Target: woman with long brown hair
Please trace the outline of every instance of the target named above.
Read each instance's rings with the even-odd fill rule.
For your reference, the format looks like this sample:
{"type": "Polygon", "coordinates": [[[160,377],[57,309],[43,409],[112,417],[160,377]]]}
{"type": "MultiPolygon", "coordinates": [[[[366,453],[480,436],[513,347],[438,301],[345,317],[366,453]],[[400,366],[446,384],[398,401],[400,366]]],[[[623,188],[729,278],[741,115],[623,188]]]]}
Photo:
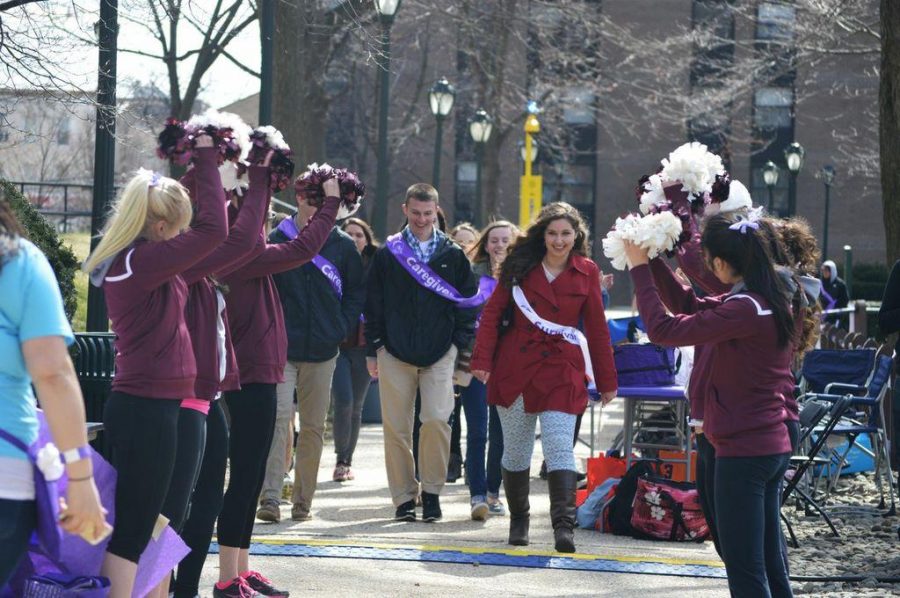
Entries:
{"type": "Polygon", "coordinates": [[[547,463],[551,515],[557,552],[574,552],[576,470],[572,442],[576,418],[588,405],[587,381],[594,382],[604,402],[614,399],[617,383],[611,344],[602,302],[600,270],[589,257],[588,231],[580,213],[568,203],[559,202],[546,205],[524,236],[517,240],[501,268],[499,283],[483,311],[471,367],[474,376],[488,385],[488,402],[496,406],[503,427],[504,448],[502,473],[510,515],[509,544],[528,545],[529,479],[536,421],[541,420],[543,454],[547,463]]]}
{"type": "MultiPolygon", "coordinates": [[[[467,423],[467,439],[465,463],[470,492],[471,516],[474,520],[484,520],[488,514],[505,515],[505,509],[499,497],[501,479],[500,462],[503,450],[502,430],[498,414],[493,404],[488,410],[486,385],[479,380],[473,378],[467,386],[458,388],[467,423]],[[485,447],[487,443],[487,462],[485,465],[485,447]]],[[[520,235],[519,229],[509,221],[499,220],[489,224],[478,236],[467,252],[472,263],[473,272],[481,278],[497,279],[511,243],[520,235]]]]}

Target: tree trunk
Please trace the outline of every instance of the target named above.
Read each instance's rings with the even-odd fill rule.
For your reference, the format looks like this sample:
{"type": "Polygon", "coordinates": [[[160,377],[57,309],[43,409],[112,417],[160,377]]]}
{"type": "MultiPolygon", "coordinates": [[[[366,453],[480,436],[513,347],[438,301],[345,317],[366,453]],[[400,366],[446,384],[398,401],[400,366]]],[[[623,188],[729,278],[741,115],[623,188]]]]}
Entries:
{"type": "Polygon", "coordinates": [[[883,210],[886,244],[886,256],[888,267],[900,258],[900,4],[893,0],[881,0],[880,6],[881,14],[882,53],[880,87],[880,158],[883,210]]]}
{"type": "Polygon", "coordinates": [[[322,10],[317,8],[317,0],[288,0],[275,3],[274,67],[273,72],[274,86],[272,120],[281,131],[294,153],[294,159],[298,175],[310,162],[321,162],[326,160],[326,137],[329,102],[325,89],[325,73],[332,35],[332,24],[322,10]]]}

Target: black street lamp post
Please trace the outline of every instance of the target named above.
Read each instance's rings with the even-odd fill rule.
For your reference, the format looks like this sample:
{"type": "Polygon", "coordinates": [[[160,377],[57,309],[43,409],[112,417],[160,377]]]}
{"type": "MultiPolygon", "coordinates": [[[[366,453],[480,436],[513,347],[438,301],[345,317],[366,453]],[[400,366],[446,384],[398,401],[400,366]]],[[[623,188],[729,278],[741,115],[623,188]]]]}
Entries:
{"type": "Polygon", "coordinates": [[[443,122],[452,109],[455,98],[455,88],[448,82],[446,78],[441,78],[432,87],[429,93],[429,102],[431,110],[436,119],[436,131],[434,155],[432,179],[432,184],[435,189],[439,189],[440,171],[440,164],[442,145],[443,122]]]}
{"type": "Polygon", "coordinates": [[[384,237],[387,229],[389,181],[388,124],[391,49],[390,40],[390,30],[401,0],[374,0],[375,7],[379,15],[382,27],[381,46],[382,59],[380,65],[381,70],[380,77],[379,126],[377,165],[376,202],[374,207],[373,226],[377,235],[384,237]]]}
{"type": "Polygon", "coordinates": [[[784,151],[787,168],[791,176],[790,181],[788,215],[790,217],[796,215],[797,185],[797,176],[803,165],[805,154],[804,148],[798,142],[792,142],[784,151]]]}
{"type": "Polygon", "coordinates": [[[258,113],[258,119],[259,125],[267,125],[271,124],[273,89],[273,53],[275,21],[275,10],[274,3],[278,0],[261,0],[260,15],[260,30],[261,52],[259,106],[258,113]]]}
{"type": "MultiPolygon", "coordinates": [[[[95,249],[99,241],[98,237],[104,225],[114,194],[115,159],[116,105],[118,11],[118,0],[100,0],[100,17],[97,28],[99,52],[99,62],[97,104],[97,116],[95,130],[95,153],[91,229],[91,252],[95,249]]],[[[89,284],[86,326],[88,331],[108,331],[108,315],[102,289],[89,284]]]]}
{"type": "Polygon", "coordinates": [[[768,212],[773,215],[774,205],[774,189],[777,183],[779,176],[779,170],[776,164],[770,160],[765,165],[763,171],[763,178],[768,191],[768,212]]]}
{"type": "Polygon", "coordinates": [[[829,259],[828,249],[829,233],[830,203],[830,191],[835,178],[836,172],[835,168],[831,164],[823,166],[821,171],[823,180],[825,187],[825,202],[824,223],[823,236],[822,257],[823,261],[829,259]]]}
{"type": "Polygon", "coordinates": [[[479,229],[482,225],[482,174],[483,152],[484,146],[489,139],[492,131],[493,119],[482,109],[478,109],[470,121],[469,125],[470,135],[475,143],[476,163],[476,194],[474,214],[475,224],[479,229]]]}

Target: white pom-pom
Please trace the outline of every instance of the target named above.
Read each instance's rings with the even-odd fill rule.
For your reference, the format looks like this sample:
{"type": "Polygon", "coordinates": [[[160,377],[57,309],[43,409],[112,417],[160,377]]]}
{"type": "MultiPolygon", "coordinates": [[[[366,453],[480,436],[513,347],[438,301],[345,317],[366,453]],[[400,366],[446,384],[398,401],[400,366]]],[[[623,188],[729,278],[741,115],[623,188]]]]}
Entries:
{"type": "Polygon", "coordinates": [[[644,192],[640,198],[640,212],[645,215],[649,214],[654,206],[664,205],[668,203],[664,190],[662,177],[658,174],[650,175],[648,182],[643,185],[644,192]]]}
{"type": "Polygon", "coordinates": [[[640,246],[648,251],[648,257],[652,259],[665,252],[673,250],[682,232],[682,221],[675,215],[670,210],[641,217],[633,214],[617,219],[614,229],[609,232],[602,242],[605,257],[609,258],[614,268],[620,270],[626,270],[628,266],[624,246],[624,241],[630,241],[640,246]]]}
{"type": "Polygon", "coordinates": [[[682,183],[684,191],[696,196],[711,192],[716,174],[723,174],[725,170],[720,157],[708,151],[707,146],[697,142],[691,142],[682,145],[669,154],[668,158],[661,161],[663,168],[661,174],[664,181],[678,181],[682,183]]]}
{"type": "Polygon", "coordinates": [[[263,132],[266,136],[266,142],[269,147],[276,150],[289,151],[290,149],[288,145],[285,141],[282,133],[274,127],[270,125],[265,125],[257,128],[256,131],[263,132]]]}
{"type": "Polygon", "coordinates": [[[64,472],[64,465],[60,457],[60,452],[54,444],[48,442],[45,446],[40,449],[37,454],[37,466],[44,476],[45,480],[50,482],[55,481],[61,478],[64,472]]]}
{"type": "Polygon", "coordinates": [[[253,130],[238,115],[226,112],[219,112],[213,109],[210,109],[199,115],[195,115],[190,118],[187,123],[187,127],[200,129],[211,126],[217,129],[230,128],[233,132],[234,137],[240,148],[240,160],[245,160],[250,149],[250,134],[253,130]]]}
{"type": "Polygon", "coordinates": [[[247,176],[241,177],[238,176],[238,164],[229,161],[222,164],[219,168],[220,176],[223,188],[228,191],[233,191],[237,190],[240,195],[242,190],[249,187],[249,180],[247,176]]]}
{"type": "Polygon", "coordinates": [[[627,269],[627,262],[625,254],[624,240],[631,239],[640,217],[634,214],[630,214],[622,218],[618,218],[613,229],[607,235],[602,241],[604,255],[611,261],[612,265],[615,269],[623,271],[627,269]]]}
{"type": "Polygon", "coordinates": [[[682,232],[682,223],[679,217],[669,211],[665,211],[655,214],[651,214],[641,219],[635,228],[632,240],[648,251],[648,257],[652,259],[667,251],[672,251],[682,232]]]}

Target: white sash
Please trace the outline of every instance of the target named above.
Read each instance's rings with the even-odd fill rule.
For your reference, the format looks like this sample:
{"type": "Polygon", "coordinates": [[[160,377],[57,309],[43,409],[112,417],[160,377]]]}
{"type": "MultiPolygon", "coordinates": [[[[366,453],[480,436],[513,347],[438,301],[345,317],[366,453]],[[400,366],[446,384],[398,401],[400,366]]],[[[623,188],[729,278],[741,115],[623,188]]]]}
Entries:
{"type": "Polygon", "coordinates": [[[573,327],[557,324],[544,319],[536,313],[529,303],[523,292],[519,286],[514,286],[512,292],[513,298],[519,309],[531,323],[547,334],[561,336],[568,342],[580,347],[583,357],[587,376],[589,380],[588,389],[596,390],[594,373],[586,337],[581,331],[573,327]]]}

